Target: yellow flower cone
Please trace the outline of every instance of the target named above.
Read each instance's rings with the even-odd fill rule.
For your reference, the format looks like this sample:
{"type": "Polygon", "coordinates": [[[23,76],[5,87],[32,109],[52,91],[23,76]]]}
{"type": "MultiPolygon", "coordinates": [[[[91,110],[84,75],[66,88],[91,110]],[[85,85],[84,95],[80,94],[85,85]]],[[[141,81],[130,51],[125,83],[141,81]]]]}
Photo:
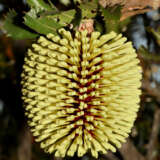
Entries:
{"type": "Polygon", "coordinates": [[[130,132],[136,117],[139,108],[141,79],[141,68],[134,49],[133,48],[131,42],[126,42],[126,38],[113,32],[101,36],[99,32],[92,32],[91,36],[87,38],[87,31],[77,32],[73,37],[69,31],[62,29],[59,32],[62,37],[49,34],[45,37],[40,37],[37,43],[33,44],[31,49],[28,50],[28,54],[25,58],[24,70],[22,74],[22,89],[24,104],[29,121],[28,122],[32,132],[36,139],[44,150],[49,153],[55,153],[56,157],[74,156],[76,151],[79,158],[89,151],[93,157],[98,157],[98,152],[105,154],[109,150],[115,152],[117,147],[121,147],[121,143],[124,142],[130,132]]]}

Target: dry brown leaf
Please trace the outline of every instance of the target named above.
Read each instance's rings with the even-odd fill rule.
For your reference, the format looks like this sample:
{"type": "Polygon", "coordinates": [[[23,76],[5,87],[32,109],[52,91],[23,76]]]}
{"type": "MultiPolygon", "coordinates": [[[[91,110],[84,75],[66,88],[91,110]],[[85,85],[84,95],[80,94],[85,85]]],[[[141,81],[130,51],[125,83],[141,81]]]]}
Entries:
{"type": "Polygon", "coordinates": [[[99,4],[103,7],[111,6],[111,7],[120,4],[118,5],[123,5],[122,12],[121,20],[123,20],[129,17],[137,14],[141,14],[146,12],[152,9],[158,9],[160,6],[160,0],[99,0],[99,4]]]}
{"type": "Polygon", "coordinates": [[[99,4],[103,7],[105,8],[107,6],[113,6],[119,4],[123,5],[124,4],[125,4],[127,0],[99,0],[99,4]]]}

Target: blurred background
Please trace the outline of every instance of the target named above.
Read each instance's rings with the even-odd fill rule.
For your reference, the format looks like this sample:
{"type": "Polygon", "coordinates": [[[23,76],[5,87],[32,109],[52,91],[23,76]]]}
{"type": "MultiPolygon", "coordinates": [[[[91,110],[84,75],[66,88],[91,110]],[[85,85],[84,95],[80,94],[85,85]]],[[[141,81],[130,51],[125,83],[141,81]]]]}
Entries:
{"type": "MultiPolygon", "coordinates": [[[[132,41],[134,46],[137,50],[137,53],[143,68],[143,80],[141,102],[141,107],[139,111],[138,116],[129,139],[125,145],[119,150],[115,154],[111,153],[107,155],[100,155],[99,160],[160,160],[160,10],[153,10],[155,11],[150,11],[144,14],[140,14],[128,19],[127,25],[123,25],[121,30],[128,39],[132,41]]],[[[0,0],[0,160],[62,160],[46,154],[40,149],[39,144],[35,142],[27,126],[21,99],[20,76],[22,70],[23,60],[28,48],[32,42],[31,40],[14,40],[8,37],[3,29],[4,18],[9,9],[15,9],[20,15],[28,9],[25,0],[0,0]]],[[[64,159],[83,160],[95,160],[90,155],[86,155],[81,158],[74,157],[72,158],[66,158],[64,159]]]]}

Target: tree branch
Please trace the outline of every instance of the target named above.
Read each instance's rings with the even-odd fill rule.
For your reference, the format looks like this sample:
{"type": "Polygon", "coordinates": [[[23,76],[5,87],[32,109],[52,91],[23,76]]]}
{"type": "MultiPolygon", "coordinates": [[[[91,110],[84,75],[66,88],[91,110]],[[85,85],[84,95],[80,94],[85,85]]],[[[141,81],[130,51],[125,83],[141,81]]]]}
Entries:
{"type": "Polygon", "coordinates": [[[113,153],[109,152],[106,154],[101,156],[106,160],[119,160],[113,153]]]}
{"type": "Polygon", "coordinates": [[[148,160],[152,160],[154,159],[156,155],[154,154],[156,149],[156,145],[157,141],[159,128],[160,120],[160,108],[156,109],[156,110],[154,114],[153,124],[151,134],[149,143],[147,147],[148,148],[147,157],[146,155],[147,159],[148,160]]]}
{"type": "Polygon", "coordinates": [[[122,155],[124,159],[125,160],[145,160],[144,156],[139,153],[136,148],[133,144],[129,138],[125,144],[123,144],[123,145],[119,150],[122,155]]]}
{"type": "Polygon", "coordinates": [[[20,143],[18,147],[18,160],[30,160],[32,159],[32,155],[31,150],[32,147],[31,144],[32,146],[31,142],[32,138],[31,140],[31,134],[28,128],[25,126],[20,136],[20,143]]]}

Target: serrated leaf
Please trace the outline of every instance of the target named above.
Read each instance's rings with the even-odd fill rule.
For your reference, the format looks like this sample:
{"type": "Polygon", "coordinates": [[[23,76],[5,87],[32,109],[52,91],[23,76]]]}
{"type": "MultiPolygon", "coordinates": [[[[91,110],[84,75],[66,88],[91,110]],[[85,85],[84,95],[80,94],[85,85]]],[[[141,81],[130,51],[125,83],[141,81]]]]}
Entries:
{"type": "Polygon", "coordinates": [[[42,0],[27,0],[27,2],[31,7],[32,9],[32,7],[35,8],[39,9],[40,10],[51,11],[52,9],[53,8],[42,0]]]}
{"type": "Polygon", "coordinates": [[[119,23],[121,15],[121,7],[119,6],[115,8],[110,7],[112,8],[109,8],[109,7],[105,9],[106,8],[101,7],[102,14],[104,17],[105,22],[106,26],[107,32],[114,31],[118,32],[119,28],[119,23]]]}
{"type": "Polygon", "coordinates": [[[118,6],[115,8],[111,7],[110,9],[110,7],[106,8],[106,9],[101,7],[102,12],[105,18],[114,20],[119,21],[121,16],[121,8],[122,7],[118,6]]]}
{"type": "Polygon", "coordinates": [[[96,2],[89,2],[85,3],[81,3],[79,7],[81,10],[82,14],[82,18],[91,18],[95,17],[97,12],[96,11],[98,6],[96,2]]]}
{"type": "Polygon", "coordinates": [[[76,12],[73,8],[72,10],[60,12],[60,13],[50,16],[48,16],[49,19],[54,20],[62,26],[67,26],[65,25],[70,24],[74,17],[76,12]]]}
{"type": "Polygon", "coordinates": [[[61,28],[63,26],[61,25],[55,21],[50,19],[46,17],[35,18],[31,16],[26,14],[26,16],[24,18],[25,21],[24,22],[26,25],[35,31],[41,34],[44,34],[45,35],[49,33],[52,33],[56,35],[57,33],[57,29],[61,28]]]}
{"type": "Polygon", "coordinates": [[[50,0],[48,0],[48,1],[50,5],[49,5],[42,0],[27,0],[27,1],[31,8],[29,12],[27,12],[27,14],[34,17],[35,18],[37,18],[38,15],[42,15],[44,14],[51,13],[53,14],[54,12],[58,12],[58,10],[53,4],[50,0]]]}
{"type": "Polygon", "coordinates": [[[14,19],[17,15],[17,13],[13,10],[9,12],[6,16],[6,17],[3,27],[7,32],[8,36],[10,36],[15,39],[30,39],[35,38],[39,35],[30,32],[26,30],[25,29],[18,26],[14,24],[14,19]]]}

